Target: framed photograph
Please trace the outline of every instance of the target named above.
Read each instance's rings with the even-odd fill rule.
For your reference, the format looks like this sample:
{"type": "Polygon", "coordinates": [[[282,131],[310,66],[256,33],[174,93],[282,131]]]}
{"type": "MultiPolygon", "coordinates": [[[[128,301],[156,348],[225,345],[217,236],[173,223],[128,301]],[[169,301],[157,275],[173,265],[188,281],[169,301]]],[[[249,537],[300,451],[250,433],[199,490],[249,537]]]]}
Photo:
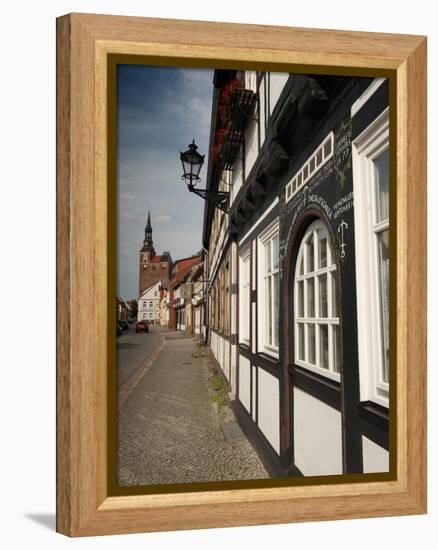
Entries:
{"type": "Polygon", "coordinates": [[[71,14],[57,19],[57,531],[72,536],[158,531],[426,513],[426,38],[415,36],[95,15],[71,14]]]}

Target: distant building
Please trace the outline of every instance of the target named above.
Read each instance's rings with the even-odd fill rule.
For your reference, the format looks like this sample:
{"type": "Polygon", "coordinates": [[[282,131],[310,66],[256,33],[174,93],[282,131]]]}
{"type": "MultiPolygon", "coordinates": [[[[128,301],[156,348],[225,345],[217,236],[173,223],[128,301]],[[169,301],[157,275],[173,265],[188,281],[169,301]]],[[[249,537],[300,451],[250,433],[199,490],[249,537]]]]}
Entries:
{"type": "Polygon", "coordinates": [[[124,300],[119,297],[116,297],[116,320],[119,321],[123,321],[127,320],[130,311],[130,307],[129,306],[124,300]]]}
{"type": "Polygon", "coordinates": [[[138,320],[145,320],[153,324],[159,323],[160,313],[160,282],[156,282],[156,283],[144,291],[139,298],[138,303],[138,320]]]}
{"type": "MultiPolygon", "coordinates": [[[[189,285],[186,284],[188,279],[192,272],[192,269],[202,261],[202,256],[192,256],[192,257],[181,259],[176,261],[172,271],[172,276],[169,282],[169,296],[168,300],[169,318],[168,327],[172,329],[181,330],[186,330],[187,319],[186,318],[186,301],[191,301],[191,291],[189,294],[189,285]]],[[[191,330],[191,321],[189,318],[188,322],[191,330]]]]}
{"type": "Polygon", "coordinates": [[[147,223],[145,229],[145,236],[142,247],[139,254],[139,297],[147,289],[160,280],[162,287],[167,288],[173,263],[170,253],[166,251],[161,255],[157,255],[153,246],[152,231],[150,212],[148,214],[147,223]]]}
{"type": "Polygon", "coordinates": [[[186,302],[186,314],[187,324],[186,331],[190,326],[190,331],[194,334],[200,335],[204,333],[203,329],[205,316],[204,313],[204,295],[205,283],[203,275],[204,275],[204,262],[202,261],[193,268],[187,280],[188,288],[190,292],[190,298],[186,302]]]}
{"type": "Polygon", "coordinates": [[[169,318],[168,301],[168,297],[169,291],[162,287],[159,294],[160,299],[159,306],[159,325],[166,327],[168,326],[169,318]]]}

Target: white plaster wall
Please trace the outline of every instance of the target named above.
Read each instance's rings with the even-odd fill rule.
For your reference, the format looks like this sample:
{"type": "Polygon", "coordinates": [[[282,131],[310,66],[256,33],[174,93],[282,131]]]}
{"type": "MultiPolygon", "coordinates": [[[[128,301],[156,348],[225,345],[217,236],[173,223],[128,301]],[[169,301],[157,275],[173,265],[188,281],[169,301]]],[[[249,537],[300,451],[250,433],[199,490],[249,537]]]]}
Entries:
{"type": "Polygon", "coordinates": [[[217,357],[216,344],[216,335],[212,330],[210,333],[210,344],[212,352],[215,358],[217,357]]]}
{"type": "Polygon", "coordinates": [[[342,474],[342,428],[340,412],[295,387],[294,392],[294,428],[295,464],[305,476],[318,475],[342,474]]]}
{"type": "Polygon", "coordinates": [[[258,425],[260,429],[276,451],[280,453],[280,443],[279,439],[280,431],[279,404],[279,380],[259,367],[258,372],[258,425]]]}
{"type": "Polygon", "coordinates": [[[249,413],[250,411],[250,404],[251,400],[250,387],[250,382],[251,370],[250,363],[248,359],[241,355],[239,357],[239,392],[238,397],[240,401],[249,413]]]}
{"type": "Polygon", "coordinates": [[[256,121],[250,121],[248,125],[247,129],[245,133],[245,176],[247,179],[257,158],[259,150],[258,149],[258,129],[256,121]]]}
{"type": "Polygon", "coordinates": [[[242,186],[243,182],[243,178],[242,161],[238,158],[235,162],[233,167],[232,176],[231,203],[233,202],[242,186]]]}
{"type": "Polygon", "coordinates": [[[159,300],[155,298],[147,298],[146,301],[143,297],[142,299],[138,301],[138,311],[137,320],[143,320],[145,319],[149,321],[153,320],[158,322],[159,318],[159,300]],[[152,308],[150,305],[150,302],[153,302],[152,308]],[[152,319],[150,316],[151,312],[153,315],[152,319]],[[144,302],[146,302],[146,306],[143,306],[144,302]],[[146,317],[143,316],[146,315],[146,317]]]}
{"type": "Polygon", "coordinates": [[[257,92],[257,75],[256,71],[245,71],[245,88],[253,90],[255,92],[257,92]]]}
{"type": "Polygon", "coordinates": [[[230,345],[228,340],[220,335],[213,332],[211,334],[211,349],[222,370],[223,373],[228,381],[230,381],[230,358],[229,354],[230,350],[229,347],[230,345]]]}
{"type": "Polygon", "coordinates": [[[217,334],[215,334],[214,337],[214,353],[216,360],[218,357],[218,346],[219,342],[217,334]]]}
{"type": "Polygon", "coordinates": [[[256,303],[252,303],[252,316],[251,321],[252,327],[251,347],[253,352],[255,353],[256,351],[256,313],[257,315],[256,307],[256,303]]]}
{"type": "Polygon", "coordinates": [[[257,378],[257,367],[253,365],[251,366],[252,386],[252,402],[253,404],[252,417],[255,422],[256,418],[256,408],[254,404],[256,403],[257,396],[256,392],[257,392],[256,382],[257,378]]]}
{"type": "Polygon", "coordinates": [[[374,442],[362,435],[363,459],[363,469],[364,473],[389,472],[389,455],[388,451],[374,443],[374,442]]]}
{"type": "Polygon", "coordinates": [[[230,356],[229,341],[223,338],[223,358],[222,369],[224,373],[227,380],[230,381],[230,356]]]}
{"type": "Polygon", "coordinates": [[[282,91],[289,77],[289,73],[270,72],[270,113],[272,114],[273,111],[282,91]]]}

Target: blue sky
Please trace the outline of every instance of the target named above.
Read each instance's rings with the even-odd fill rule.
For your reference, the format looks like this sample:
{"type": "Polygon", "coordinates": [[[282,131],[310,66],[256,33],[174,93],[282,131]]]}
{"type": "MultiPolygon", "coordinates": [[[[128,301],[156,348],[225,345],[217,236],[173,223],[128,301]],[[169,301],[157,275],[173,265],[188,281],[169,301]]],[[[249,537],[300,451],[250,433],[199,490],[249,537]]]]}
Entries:
{"type": "Polygon", "coordinates": [[[204,69],[187,69],[132,65],[118,65],[117,77],[117,294],[126,299],[136,298],[138,291],[138,265],[139,251],[142,245],[148,209],[151,211],[154,245],[157,255],[168,249],[174,260],[191,255],[201,248],[204,201],[188,191],[181,179],[182,168],[179,156],[179,150],[185,150],[194,138],[201,154],[206,154],[205,163],[202,169],[200,187],[204,187],[206,178],[213,84],[213,71],[204,69]]]}

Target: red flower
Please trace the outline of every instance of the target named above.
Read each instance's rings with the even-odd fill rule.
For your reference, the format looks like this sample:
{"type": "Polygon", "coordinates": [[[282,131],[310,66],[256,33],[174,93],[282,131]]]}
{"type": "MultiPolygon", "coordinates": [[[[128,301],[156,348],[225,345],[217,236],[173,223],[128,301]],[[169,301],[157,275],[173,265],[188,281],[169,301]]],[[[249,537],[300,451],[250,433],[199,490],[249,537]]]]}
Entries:
{"type": "Polygon", "coordinates": [[[223,89],[220,95],[220,104],[224,104],[228,103],[231,98],[232,93],[236,90],[240,88],[243,88],[243,84],[240,80],[236,79],[233,79],[228,82],[224,85],[223,89]]]}

